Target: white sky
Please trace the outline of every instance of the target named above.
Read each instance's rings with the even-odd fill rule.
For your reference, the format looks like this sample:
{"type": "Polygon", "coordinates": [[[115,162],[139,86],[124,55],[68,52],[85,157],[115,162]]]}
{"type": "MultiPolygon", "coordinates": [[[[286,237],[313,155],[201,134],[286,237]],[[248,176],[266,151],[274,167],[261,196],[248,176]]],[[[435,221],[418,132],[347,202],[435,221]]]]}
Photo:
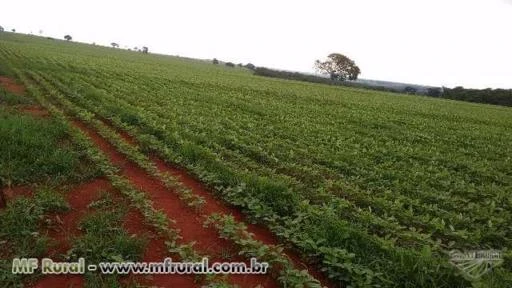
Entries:
{"type": "Polygon", "coordinates": [[[138,0],[113,1],[103,0],[71,1],[2,0],[0,4],[0,23],[7,31],[15,27],[17,32],[38,34],[41,29],[44,35],[61,38],[68,33],[77,41],[102,44],[117,42],[123,47],[146,46],[153,52],[199,58],[217,58],[224,61],[240,62],[282,69],[313,72],[313,60],[324,59],[330,52],[339,52],[355,60],[362,70],[361,78],[395,81],[421,84],[483,88],[512,88],[512,0],[317,0],[311,1],[259,0],[255,1],[203,0],[172,1],[138,0]]]}

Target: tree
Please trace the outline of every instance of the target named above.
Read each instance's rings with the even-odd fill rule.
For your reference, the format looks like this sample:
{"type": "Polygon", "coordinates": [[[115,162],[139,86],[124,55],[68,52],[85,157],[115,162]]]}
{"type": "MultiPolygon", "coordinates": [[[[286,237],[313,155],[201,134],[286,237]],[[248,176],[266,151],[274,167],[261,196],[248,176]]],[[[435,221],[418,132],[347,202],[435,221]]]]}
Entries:
{"type": "Polygon", "coordinates": [[[354,61],[343,55],[338,53],[333,53],[328,55],[328,59],[323,62],[316,60],[315,65],[316,69],[322,73],[328,74],[332,80],[339,80],[343,81],[348,80],[356,80],[358,76],[361,72],[359,67],[355,63],[354,61]]]}
{"type": "Polygon", "coordinates": [[[4,30],[4,29],[1,25],[0,27],[0,32],[3,32],[4,30]]]}
{"type": "Polygon", "coordinates": [[[249,63],[245,65],[245,67],[251,70],[253,70],[257,67],[253,64],[251,63],[249,63]]]}
{"type": "Polygon", "coordinates": [[[417,89],[411,86],[407,86],[404,88],[404,92],[408,94],[416,94],[417,90],[417,89]]]}
{"type": "Polygon", "coordinates": [[[215,57],[212,61],[212,63],[216,65],[220,63],[219,62],[215,57]]]}
{"type": "Polygon", "coordinates": [[[11,29],[11,30],[14,34],[16,31],[16,29],[11,29]]]}
{"type": "Polygon", "coordinates": [[[66,41],[71,41],[72,40],[72,36],[68,35],[65,35],[64,38],[66,41]]]}
{"type": "Polygon", "coordinates": [[[230,68],[237,66],[235,64],[231,62],[228,62],[224,64],[228,67],[232,67],[230,68]]]}
{"type": "Polygon", "coordinates": [[[427,95],[431,97],[439,97],[442,95],[442,91],[441,88],[428,88],[427,91],[427,95]]]}
{"type": "Polygon", "coordinates": [[[118,48],[119,46],[120,45],[114,42],[112,42],[111,45],[113,48],[118,48]]]}
{"type": "Polygon", "coordinates": [[[142,49],[142,53],[147,54],[148,54],[149,48],[145,46],[143,46],[142,49]]]}

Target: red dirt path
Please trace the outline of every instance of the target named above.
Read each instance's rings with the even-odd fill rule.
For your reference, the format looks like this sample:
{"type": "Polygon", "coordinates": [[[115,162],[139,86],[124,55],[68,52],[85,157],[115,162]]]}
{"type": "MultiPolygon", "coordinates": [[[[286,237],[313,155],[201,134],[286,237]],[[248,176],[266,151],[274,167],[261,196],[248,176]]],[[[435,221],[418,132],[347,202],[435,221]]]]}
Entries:
{"type": "Polygon", "coordinates": [[[32,188],[32,187],[25,185],[26,186],[6,187],[2,189],[0,186],[0,208],[4,208],[7,204],[7,203],[12,201],[13,200],[18,197],[23,196],[31,197],[33,193],[32,188]]]}
{"type": "MultiPolygon", "coordinates": [[[[197,180],[184,169],[173,166],[156,156],[151,156],[152,162],[156,165],[160,172],[166,172],[178,178],[180,182],[193,191],[193,193],[203,197],[206,201],[200,213],[207,215],[214,213],[230,214],[234,216],[237,221],[243,221],[247,226],[247,230],[254,235],[254,238],[268,245],[278,245],[279,241],[275,235],[267,228],[260,225],[251,224],[242,212],[235,207],[216,198],[213,194],[207,187],[197,180]]],[[[285,248],[285,253],[293,262],[296,267],[301,270],[306,269],[310,274],[321,282],[323,286],[329,287],[334,286],[319,270],[313,269],[303,262],[297,253],[285,248]]],[[[137,141],[130,135],[124,131],[117,129],[107,121],[102,122],[115,131],[126,141],[131,145],[138,146],[137,141]]]]}
{"type": "MultiPolygon", "coordinates": [[[[55,241],[55,244],[46,256],[57,261],[65,261],[60,256],[66,253],[71,247],[70,243],[73,237],[79,236],[81,232],[78,228],[79,222],[86,214],[91,212],[87,205],[100,198],[102,192],[108,192],[114,199],[117,203],[123,201],[123,197],[116,191],[112,189],[111,183],[104,179],[97,179],[88,183],[82,184],[69,191],[66,197],[68,203],[70,204],[71,210],[63,215],[58,215],[60,225],[53,229],[48,231],[48,235],[55,241]]],[[[123,225],[127,232],[135,237],[147,237],[149,242],[145,249],[143,261],[160,261],[166,257],[165,245],[162,239],[157,236],[155,232],[148,228],[144,223],[142,214],[138,210],[131,208],[125,217],[123,225]]],[[[84,287],[84,279],[82,275],[53,275],[46,276],[28,286],[35,288],[43,288],[50,287],[54,288],[75,287],[84,287]]],[[[155,277],[151,278],[135,277],[126,277],[120,281],[126,284],[133,280],[137,280],[138,283],[154,287],[195,287],[194,280],[192,277],[177,277],[168,277],[165,282],[155,277]]],[[[57,215],[53,215],[52,219],[56,219],[57,215]]]]}
{"type": "MultiPolygon", "coordinates": [[[[90,182],[78,185],[66,194],[67,203],[70,205],[70,209],[67,213],[52,215],[51,219],[61,224],[48,231],[48,236],[52,238],[54,244],[49,251],[47,257],[55,261],[66,261],[60,256],[67,252],[71,247],[71,242],[72,238],[82,234],[78,228],[80,219],[88,213],[88,205],[99,198],[101,192],[112,190],[110,183],[103,179],[96,179],[90,182]]],[[[84,287],[84,280],[82,275],[51,275],[41,278],[30,286],[36,288],[53,287],[57,288],[62,287],[84,287]]]]}
{"type": "Polygon", "coordinates": [[[49,117],[49,112],[43,108],[37,105],[26,105],[19,107],[18,110],[23,113],[29,114],[36,117],[40,117],[44,118],[49,117]]]}
{"type": "MultiPolygon", "coordinates": [[[[144,223],[142,214],[137,210],[130,210],[125,219],[123,227],[129,234],[144,235],[140,233],[145,230],[145,235],[150,238],[147,244],[142,261],[147,262],[160,262],[167,257],[170,257],[169,253],[166,249],[165,241],[160,237],[154,237],[157,233],[146,225],[144,223]]],[[[175,274],[165,275],[160,275],[156,274],[154,275],[141,275],[131,276],[123,282],[128,282],[131,280],[135,280],[135,282],[142,285],[146,285],[150,287],[197,287],[197,284],[195,284],[193,275],[179,275],[175,274]]]]}
{"type": "Polygon", "coordinates": [[[4,87],[6,90],[14,94],[19,95],[23,95],[25,91],[25,87],[22,85],[16,83],[16,81],[10,78],[4,76],[0,76],[0,86],[4,87]]]}
{"type": "MultiPolygon", "coordinates": [[[[244,221],[245,217],[239,210],[215,198],[208,189],[184,170],[175,167],[166,163],[157,157],[151,158],[160,171],[169,173],[179,178],[183,184],[205,199],[206,203],[200,215],[196,213],[180,200],[176,194],[170,191],[158,180],[151,177],[142,169],[130,161],[125,157],[93,130],[78,121],[73,121],[74,125],[84,131],[110,159],[114,164],[120,166],[124,175],[137,187],[148,193],[153,202],[156,209],[162,209],[168,216],[176,221],[176,228],[180,229],[184,242],[196,241],[195,247],[200,253],[209,255],[211,261],[223,261],[220,256],[227,251],[236,251],[230,241],[218,238],[217,232],[212,228],[205,228],[201,225],[204,220],[203,216],[214,213],[232,214],[238,221],[244,221]]],[[[155,235],[143,222],[143,218],[139,211],[130,210],[125,220],[124,227],[130,233],[138,235],[151,235],[145,252],[143,261],[162,261],[167,254],[163,240],[155,235]]],[[[156,287],[198,287],[192,276],[174,275],[153,275],[145,277],[134,277],[139,283],[156,287]]],[[[241,287],[278,287],[277,282],[268,275],[230,275],[230,282],[241,287]]],[[[32,287],[83,287],[83,280],[81,276],[74,277],[59,276],[43,278],[32,287]]],[[[266,244],[275,245],[279,243],[277,239],[267,228],[257,225],[248,224],[248,230],[253,233],[255,238],[266,244]]],[[[0,76],[0,84],[8,90],[19,95],[24,94],[25,88],[9,78],[0,76]]],[[[69,215],[67,219],[61,219],[66,224],[64,230],[75,233],[78,216],[69,215]]],[[[306,265],[302,263],[299,256],[293,252],[287,251],[288,255],[299,269],[307,269],[306,265]]],[[[94,196],[94,192],[81,199],[68,199],[73,207],[83,206],[87,199],[94,196]]],[[[70,246],[62,239],[64,232],[54,238],[63,243],[53,252],[64,251],[70,246]]],[[[321,273],[313,269],[308,272],[318,279],[325,285],[329,283],[321,273]]],[[[132,137],[122,131],[116,129],[118,133],[130,143],[136,145],[132,137]]],[[[46,110],[32,109],[37,116],[47,116],[46,110]]],[[[241,257],[235,256],[229,261],[242,261],[241,257]]],[[[109,183],[104,180],[96,180],[106,182],[106,186],[110,187],[109,183]]],[[[25,112],[31,113],[31,108],[25,112]]],[[[85,185],[96,185],[89,183],[85,185]]]]}
{"type": "MultiPolygon", "coordinates": [[[[25,91],[25,87],[23,85],[17,84],[15,80],[4,76],[0,76],[0,86],[6,90],[16,95],[20,96],[24,95],[25,91]]],[[[20,107],[19,106],[18,110],[23,113],[29,114],[38,117],[48,117],[49,115],[48,111],[38,105],[24,105],[20,107]]]]}
{"type": "MultiPolygon", "coordinates": [[[[54,214],[49,217],[53,223],[59,223],[55,229],[49,229],[45,232],[52,238],[53,244],[46,256],[54,260],[63,260],[61,255],[66,253],[71,247],[71,238],[78,236],[81,232],[78,228],[79,221],[88,211],[88,205],[99,198],[101,192],[108,192],[123,201],[118,193],[107,180],[99,178],[87,183],[78,185],[66,194],[66,198],[71,210],[62,215],[54,214]]],[[[131,208],[125,217],[123,225],[127,232],[137,237],[148,236],[149,242],[145,249],[143,261],[150,262],[162,261],[168,255],[164,241],[156,232],[143,223],[143,216],[138,210],[131,208]]],[[[129,277],[121,280],[129,284],[131,280],[136,279],[138,283],[152,287],[196,287],[193,276],[173,275],[158,275],[145,277],[129,277]]],[[[84,279],[82,275],[50,275],[38,279],[32,283],[27,283],[29,287],[43,288],[48,287],[56,288],[65,287],[84,287],[84,279]]],[[[27,186],[5,188],[0,190],[0,208],[13,199],[20,196],[32,197],[33,193],[32,188],[27,186]]],[[[0,85],[13,94],[20,95],[25,94],[25,87],[16,83],[13,79],[0,76],[0,85]]],[[[49,116],[48,111],[39,105],[22,106],[20,111],[34,116],[45,117],[49,116]]]]}
{"type": "MultiPolygon", "coordinates": [[[[196,213],[191,209],[173,192],[168,190],[163,183],[147,174],[144,170],[133,163],[126,158],[104,139],[92,129],[78,121],[73,121],[74,125],[86,133],[95,143],[110,159],[112,163],[121,167],[121,173],[135,186],[146,192],[152,201],[155,208],[161,210],[170,218],[176,220],[175,228],[180,229],[184,243],[195,242],[194,248],[200,253],[208,255],[211,262],[218,261],[223,261],[220,256],[228,250],[233,250],[233,245],[230,241],[219,238],[217,232],[212,228],[203,228],[204,218],[196,213]]],[[[242,287],[255,287],[259,285],[266,287],[279,287],[278,283],[268,275],[248,275],[230,275],[231,282],[242,287]]],[[[235,257],[229,261],[242,261],[241,257],[235,257]]]]}

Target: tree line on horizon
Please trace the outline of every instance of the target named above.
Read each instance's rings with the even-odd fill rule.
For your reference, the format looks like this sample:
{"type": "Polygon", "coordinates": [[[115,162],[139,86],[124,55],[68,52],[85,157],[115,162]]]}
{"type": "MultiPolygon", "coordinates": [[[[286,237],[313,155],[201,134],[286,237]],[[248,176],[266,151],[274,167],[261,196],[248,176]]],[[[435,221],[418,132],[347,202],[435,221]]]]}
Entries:
{"type": "MultiPolygon", "coordinates": [[[[387,86],[376,86],[355,82],[361,72],[360,68],[356,65],[354,61],[342,54],[336,53],[331,53],[325,61],[315,60],[315,67],[318,72],[329,76],[329,78],[297,72],[284,71],[262,67],[257,67],[253,64],[249,63],[245,65],[238,64],[238,66],[247,68],[253,71],[254,75],[284,79],[324,84],[346,86],[387,92],[391,92],[456,100],[505,106],[512,106],[512,89],[467,89],[460,86],[454,88],[440,87],[430,87],[420,90],[412,86],[407,86],[400,88],[395,88],[387,86]]],[[[235,64],[231,62],[225,62],[226,67],[235,67],[235,64]]],[[[219,61],[215,57],[211,63],[219,65],[219,61]]]]}
{"type": "Polygon", "coordinates": [[[330,78],[321,77],[316,75],[272,69],[264,67],[256,67],[252,64],[251,70],[253,71],[254,75],[300,81],[332,85],[337,85],[361,88],[380,91],[400,93],[417,95],[479,103],[491,104],[505,106],[512,106],[512,89],[467,89],[460,86],[454,88],[440,87],[429,87],[420,91],[416,88],[411,86],[406,86],[400,89],[384,86],[373,86],[362,83],[354,82],[358,77],[361,72],[359,68],[352,59],[338,53],[333,53],[328,56],[328,60],[324,61],[315,60],[315,66],[320,73],[327,74],[330,78]]]}
{"type": "MultiPolygon", "coordinates": [[[[149,48],[145,46],[143,46],[140,50],[138,47],[134,47],[133,50],[138,52],[142,52],[144,54],[148,54],[149,52],[149,48]]],[[[63,37],[66,41],[72,41],[72,36],[68,34],[63,37]]],[[[114,48],[119,48],[120,46],[118,43],[114,42],[110,43],[110,45],[114,48]]],[[[131,48],[127,48],[127,50],[131,51],[132,50],[131,48]]],[[[94,43],[93,41],[92,45],[96,45],[95,41],[94,43]]]]}
{"type": "Polygon", "coordinates": [[[470,102],[498,105],[512,107],[512,89],[467,89],[459,86],[454,88],[440,87],[429,87],[421,91],[411,86],[400,89],[384,86],[372,86],[362,83],[332,79],[304,73],[277,70],[263,67],[256,67],[253,71],[254,75],[299,81],[309,82],[322,84],[361,88],[372,90],[397,93],[448,99],[470,102]]]}
{"type": "MultiPolygon", "coordinates": [[[[321,77],[316,75],[272,69],[264,67],[257,67],[251,63],[244,65],[240,63],[237,65],[231,62],[225,62],[226,67],[244,67],[252,71],[254,75],[277,78],[300,81],[333,85],[349,86],[381,91],[402,93],[415,95],[419,95],[456,100],[479,103],[491,104],[512,107],[512,89],[469,89],[459,86],[454,88],[440,87],[430,87],[423,91],[418,91],[417,87],[407,86],[402,89],[396,89],[384,86],[372,86],[361,83],[352,82],[358,78],[361,71],[353,60],[340,53],[330,53],[325,61],[316,60],[314,64],[318,72],[328,75],[330,78],[321,77]]],[[[134,50],[145,54],[149,53],[149,48],[144,46],[140,49],[134,46],[134,50]]],[[[66,41],[72,41],[72,36],[68,34],[63,37],[66,41]]],[[[112,42],[111,45],[114,48],[120,48],[118,43],[112,42]]],[[[219,61],[215,57],[211,63],[219,65],[219,61]]],[[[4,28],[0,25],[0,32],[5,32],[4,28]]],[[[10,32],[17,32],[13,27],[10,32]]]]}

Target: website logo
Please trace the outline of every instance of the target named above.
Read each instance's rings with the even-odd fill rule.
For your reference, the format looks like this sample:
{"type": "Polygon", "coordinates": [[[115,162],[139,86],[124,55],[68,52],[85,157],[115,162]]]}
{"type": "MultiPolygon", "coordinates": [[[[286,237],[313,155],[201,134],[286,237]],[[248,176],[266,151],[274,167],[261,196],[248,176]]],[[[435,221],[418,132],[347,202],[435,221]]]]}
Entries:
{"type": "Polygon", "coordinates": [[[502,252],[497,250],[486,250],[464,251],[453,250],[449,252],[450,258],[450,262],[462,272],[464,276],[471,280],[475,280],[481,277],[490,271],[494,268],[502,264],[503,262],[502,252]]]}

